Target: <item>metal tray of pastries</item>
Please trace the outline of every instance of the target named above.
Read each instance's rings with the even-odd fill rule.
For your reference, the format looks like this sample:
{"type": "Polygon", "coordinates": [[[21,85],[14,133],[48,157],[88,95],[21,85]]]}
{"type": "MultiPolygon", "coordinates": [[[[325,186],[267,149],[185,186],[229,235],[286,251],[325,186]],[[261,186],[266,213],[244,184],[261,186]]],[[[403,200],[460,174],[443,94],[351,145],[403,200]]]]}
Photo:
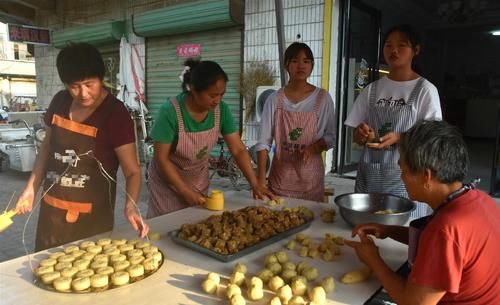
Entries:
{"type": "Polygon", "coordinates": [[[46,290],[63,293],[86,293],[101,292],[111,289],[123,287],[148,277],[160,269],[165,259],[164,254],[155,246],[146,241],[138,239],[131,240],[123,239],[113,240],[106,238],[95,241],[84,241],[78,244],[70,244],[60,248],[55,252],[47,253],[47,258],[42,260],[34,271],[35,285],[46,290]]]}
{"type": "Polygon", "coordinates": [[[233,261],[301,231],[309,227],[315,217],[311,214],[305,215],[298,209],[272,210],[262,206],[248,207],[235,211],[227,211],[217,215],[213,215],[201,222],[194,224],[183,224],[180,229],[167,233],[175,243],[212,257],[223,262],[233,261]]]}

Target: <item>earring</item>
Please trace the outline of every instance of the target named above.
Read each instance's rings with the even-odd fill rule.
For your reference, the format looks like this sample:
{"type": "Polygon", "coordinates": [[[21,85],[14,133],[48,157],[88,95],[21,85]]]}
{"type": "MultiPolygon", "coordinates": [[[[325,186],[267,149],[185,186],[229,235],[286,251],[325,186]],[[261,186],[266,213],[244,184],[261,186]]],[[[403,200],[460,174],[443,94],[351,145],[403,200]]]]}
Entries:
{"type": "Polygon", "coordinates": [[[430,188],[430,184],[428,183],[424,183],[424,189],[429,190],[430,188]]]}

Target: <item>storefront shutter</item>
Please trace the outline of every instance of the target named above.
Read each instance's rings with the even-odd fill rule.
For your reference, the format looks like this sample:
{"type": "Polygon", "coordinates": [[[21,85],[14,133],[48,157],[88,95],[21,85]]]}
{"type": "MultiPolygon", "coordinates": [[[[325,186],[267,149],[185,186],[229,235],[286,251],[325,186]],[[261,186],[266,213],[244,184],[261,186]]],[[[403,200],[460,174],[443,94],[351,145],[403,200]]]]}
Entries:
{"type": "Polygon", "coordinates": [[[242,57],[242,37],[241,28],[237,27],[205,31],[172,36],[153,38],[146,39],[146,82],[147,104],[154,118],[161,104],[166,102],[168,97],[175,96],[181,92],[181,83],[179,76],[183,70],[183,63],[189,57],[178,57],[176,54],[176,47],[185,44],[201,44],[201,59],[214,61],[220,64],[229,77],[229,80],[223,100],[230,106],[236,125],[240,127],[240,120],[241,100],[239,91],[242,57]]]}

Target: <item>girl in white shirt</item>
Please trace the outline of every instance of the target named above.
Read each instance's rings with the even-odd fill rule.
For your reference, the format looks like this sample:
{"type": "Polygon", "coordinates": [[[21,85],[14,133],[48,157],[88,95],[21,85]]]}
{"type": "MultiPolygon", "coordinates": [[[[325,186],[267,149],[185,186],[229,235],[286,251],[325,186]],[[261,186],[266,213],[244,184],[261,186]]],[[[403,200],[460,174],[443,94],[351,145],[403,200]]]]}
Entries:
{"type": "MultiPolygon", "coordinates": [[[[405,187],[400,177],[401,173],[398,163],[399,159],[399,144],[400,134],[408,130],[419,120],[442,120],[439,95],[435,86],[427,80],[416,73],[412,66],[413,59],[420,53],[420,47],[418,35],[409,25],[401,25],[393,28],[386,34],[383,46],[384,58],[389,67],[389,74],[367,86],[357,98],[345,122],[346,125],[354,128],[354,141],[360,145],[365,145],[359,164],[355,187],[355,192],[374,192],[389,193],[401,196],[408,197],[405,187]]],[[[417,210],[412,214],[412,218],[428,215],[430,211],[426,205],[417,203],[417,210]]]]}

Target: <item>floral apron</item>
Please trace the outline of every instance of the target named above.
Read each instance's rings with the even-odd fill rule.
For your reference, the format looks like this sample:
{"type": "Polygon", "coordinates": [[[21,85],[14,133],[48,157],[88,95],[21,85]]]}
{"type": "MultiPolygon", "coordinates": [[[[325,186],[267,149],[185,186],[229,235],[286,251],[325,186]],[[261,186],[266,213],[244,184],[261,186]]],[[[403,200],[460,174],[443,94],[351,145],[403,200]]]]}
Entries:
{"type": "MultiPolygon", "coordinates": [[[[174,98],[172,101],[176,112],[179,129],[178,142],[174,152],[169,155],[170,160],[174,165],[181,178],[196,191],[207,194],[209,185],[208,158],[210,152],[216,143],[220,132],[220,108],[218,105],[214,110],[214,127],[208,130],[199,132],[186,132],[180,108],[178,101],[174,98]]],[[[174,186],[166,183],[162,177],[159,165],[153,160],[148,168],[149,174],[148,187],[150,194],[147,218],[151,218],[185,208],[189,206],[178,193],[174,186]]]]}
{"type": "Polygon", "coordinates": [[[325,90],[320,90],[315,101],[314,110],[311,112],[292,112],[284,110],[284,90],[280,89],[277,94],[277,103],[274,116],[275,120],[274,126],[276,149],[273,159],[269,175],[269,188],[277,195],[314,201],[323,201],[324,193],[324,166],[321,154],[314,154],[307,166],[303,160],[303,155],[306,147],[314,143],[318,125],[319,111],[325,90]]]}

